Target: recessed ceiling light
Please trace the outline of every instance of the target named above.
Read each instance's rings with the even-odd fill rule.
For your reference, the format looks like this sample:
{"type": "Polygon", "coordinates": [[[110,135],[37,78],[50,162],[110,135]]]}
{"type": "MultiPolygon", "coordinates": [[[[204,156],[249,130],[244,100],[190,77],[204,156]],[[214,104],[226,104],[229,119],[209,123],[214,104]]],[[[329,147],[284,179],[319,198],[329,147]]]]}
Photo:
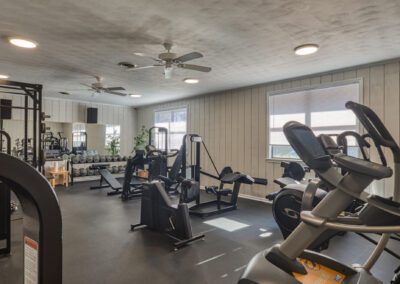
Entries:
{"type": "Polygon", "coordinates": [[[19,47],[24,48],[30,49],[35,48],[36,48],[38,44],[36,42],[29,40],[18,38],[10,38],[9,41],[12,44],[19,47]]]}
{"type": "Polygon", "coordinates": [[[304,44],[299,46],[294,49],[296,55],[309,55],[314,53],[318,51],[319,47],[317,44],[304,44]]]}
{"type": "Polygon", "coordinates": [[[130,97],[134,98],[138,98],[142,97],[142,95],[138,94],[130,94],[130,97]]]}
{"type": "Polygon", "coordinates": [[[0,74],[0,79],[7,79],[10,77],[8,75],[0,74]]]}
{"type": "Polygon", "coordinates": [[[188,84],[195,84],[199,83],[199,79],[191,78],[185,78],[183,81],[188,84]]]}

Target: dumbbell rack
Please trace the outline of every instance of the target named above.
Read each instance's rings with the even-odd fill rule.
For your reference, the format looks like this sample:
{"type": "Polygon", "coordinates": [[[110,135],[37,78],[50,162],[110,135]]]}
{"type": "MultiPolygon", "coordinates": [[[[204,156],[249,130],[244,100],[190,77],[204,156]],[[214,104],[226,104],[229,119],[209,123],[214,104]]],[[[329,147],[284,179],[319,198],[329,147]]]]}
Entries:
{"type": "MultiPolygon", "coordinates": [[[[73,173],[73,169],[87,168],[101,164],[110,164],[110,166],[124,166],[126,165],[126,161],[111,161],[101,162],[81,163],[74,163],[70,161],[69,160],[67,169],[69,170],[70,180],[72,185],[76,182],[92,181],[96,180],[100,180],[100,175],[83,176],[75,177],[74,177],[73,173]]],[[[119,172],[121,173],[113,173],[113,174],[116,178],[120,178],[124,177],[124,172],[119,172]]]]}

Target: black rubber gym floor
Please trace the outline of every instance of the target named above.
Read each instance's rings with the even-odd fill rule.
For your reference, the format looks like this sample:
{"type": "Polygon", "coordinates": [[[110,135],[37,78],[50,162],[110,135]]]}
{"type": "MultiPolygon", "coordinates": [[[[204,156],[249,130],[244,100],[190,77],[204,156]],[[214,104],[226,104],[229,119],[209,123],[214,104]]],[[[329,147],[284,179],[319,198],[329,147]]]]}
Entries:
{"type": "MultiPolygon", "coordinates": [[[[235,283],[251,257],[259,251],[281,241],[281,235],[272,217],[270,205],[265,203],[242,199],[239,200],[239,210],[204,219],[192,217],[192,225],[195,233],[205,233],[207,238],[196,242],[174,253],[171,240],[166,236],[145,230],[129,232],[130,224],[139,222],[140,204],[139,199],[123,203],[117,196],[106,197],[106,189],[94,191],[89,190],[90,183],[81,183],[67,189],[57,186],[56,191],[59,197],[63,216],[64,262],[63,278],[65,284],[111,283],[115,284],[126,283],[235,283]],[[222,217],[248,225],[247,227],[231,232],[205,224],[202,222],[222,217]]],[[[23,283],[22,266],[21,221],[18,214],[13,214],[13,229],[12,256],[0,258],[0,283],[23,283]]],[[[353,234],[335,238],[326,253],[348,264],[363,262],[373,247],[368,242],[353,234]]],[[[386,283],[390,281],[394,270],[399,263],[396,259],[385,253],[372,271],[386,283]]],[[[392,242],[389,246],[400,253],[400,245],[392,242]]]]}

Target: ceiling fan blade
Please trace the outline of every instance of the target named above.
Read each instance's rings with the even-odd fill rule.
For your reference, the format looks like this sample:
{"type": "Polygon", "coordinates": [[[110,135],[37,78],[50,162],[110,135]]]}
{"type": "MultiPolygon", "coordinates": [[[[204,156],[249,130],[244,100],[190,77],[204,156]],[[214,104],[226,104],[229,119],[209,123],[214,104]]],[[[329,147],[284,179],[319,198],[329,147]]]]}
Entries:
{"type": "Polygon", "coordinates": [[[133,54],[137,56],[138,56],[151,59],[158,62],[159,62],[163,61],[158,58],[156,58],[152,56],[148,55],[144,53],[138,52],[134,52],[133,54]]]}
{"type": "Polygon", "coordinates": [[[103,89],[106,89],[104,90],[115,91],[121,91],[126,89],[122,87],[107,87],[103,89]]]}
{"type": "Polygon", "coordinates": [[[134,71],[144,69],[148,69],[150,68],[164,66],[161,64],[155,64],[153,65],[145,66],[137,67],[127,68],[126,71],[134,71]]]}
{"type": "Polygon", "coordinates": [[[106,93],[120,96],[127,96],[127,94],[118,92],[110,91],[105,91],[106,93]]]}
{"type": "Polygon", "coordinates": [[[199,58],[201,58],[204,56],[201,53],[197,52],[192,52],[181,56],[177,58],[176,57],[174,61],[181,62],[185,62],[199,58]]]}
{"type": "Polygon", "coordinates": [[[203,72],[209,72],[213,69],[212,68],[198,65],[188,64],[179,64],[178,67],[185,69],[193,70],[203,72]]]}
{"type": "Polygon", "coordinates": [[[71,93],[63,91],[60,91],[59,94],[66,95],[71,95],[71,93]]]}

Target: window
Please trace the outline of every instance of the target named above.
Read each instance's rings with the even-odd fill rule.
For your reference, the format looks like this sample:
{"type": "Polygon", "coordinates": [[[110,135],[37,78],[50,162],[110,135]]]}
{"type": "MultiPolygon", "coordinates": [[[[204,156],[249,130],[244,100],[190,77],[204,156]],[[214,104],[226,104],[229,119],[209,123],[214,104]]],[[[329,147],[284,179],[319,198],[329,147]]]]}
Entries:
{"type": "Polygon", "coordinates": [[[120,142],[119,144],[120,138],[120,125],[106,125],[106,129],[105,138],[106,136],[105,142],[105,146],[108,148],[110,148],[111,143],[114,139],[114,142],[113,147],[117,147],[116,148],[115,150],[118,154],[120,150],[120,142]]]}
{"type": "MultiPolygon", "coordinates": [[[[187,127],[187,108],[179,108],[177,109],[157,111],[155,113],[155,126],[159,127],[163,127],[168,129],[168,145],[169,149],[179,149],[181,146],[183,137],[186,133],[187,127]]],[[[156,132],[153,143],[157,148],[162,149],[164,145],[161,134],[159,138],[156,132]]]]}
{"type": "Polygon", "coordinates": [[[73,140],[72,138],[73,144],[72,142],[74,148],[85,147],[86,147],[86,127],[84,123],[73,123],[72,128],[72,132],[73,140]]]}
{"type": "MultiPolygon", "coordinates": [[[[269,158],[276,159],[298,159],[298,157],[287,141],[283,132],[283,127],[285,123],[292,120],[297,121],[311,127],[316,136],[322,133],[329,134],[338,134],[347,130],[357,131],[358,129],[356,118],[352,111],[345,108],[345,104],[348,100],[359,102],[359,82],[342,82],[341,85],[322,86],[319,88],[315,88],[289,92],[285,93],[272,93],[268,95],[269,111],[269,158]]],[[[354,141],[349,140],[349,154],[357,155],[358,149],[354,141]]]]}

